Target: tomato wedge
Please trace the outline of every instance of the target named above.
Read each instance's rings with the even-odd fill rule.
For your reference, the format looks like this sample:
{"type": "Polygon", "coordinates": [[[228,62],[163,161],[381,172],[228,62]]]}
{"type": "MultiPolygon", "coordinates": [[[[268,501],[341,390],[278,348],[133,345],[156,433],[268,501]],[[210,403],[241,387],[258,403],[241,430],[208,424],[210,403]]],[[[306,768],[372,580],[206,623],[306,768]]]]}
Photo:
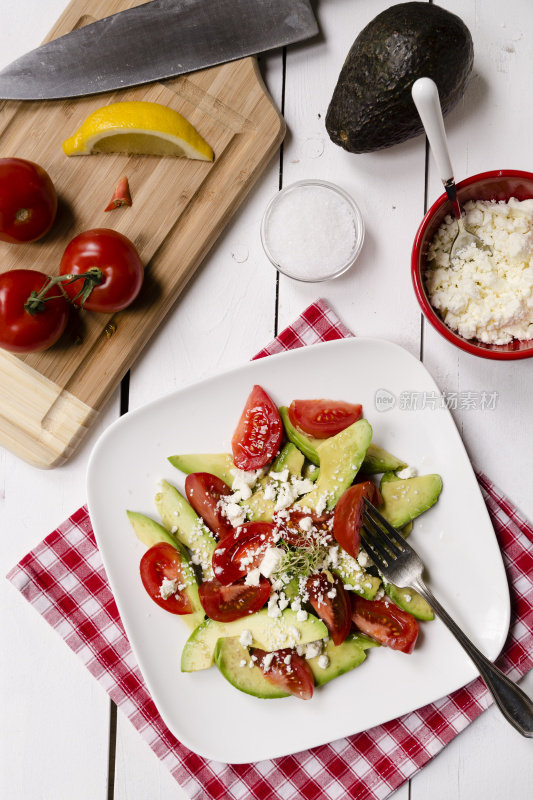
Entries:
{"type": "Polygon", "coordinates": [[[235,530],[231,523],[223,513],[219,503],[221,497],[232,493],[228,485],[218,477],[209,473],[192,473],[186,476],[185,485],[185,492],[189,503],[210,529],[220,540],[235,530]]]}
{"type": "Polygon", "coordinates": [[[266,549],[272,546],[276,530],[274,524],[257,522],[244,524],[227,536],[224,539],[214,551],[212,559],[213,570],[217,579],[226,586],[236,582],[261,563],[266,549]]]}
{"type": "Polygon", "coordinates": [[[226,586],[214,579],[200,584],[199,589],[199,595],[200,601],[208,617],[216,621],[229,622],[243,617],[260,610],[268,600],[271,592],[271,583],[262,576],[258,587],[245,585],[243,581],[226,586]]]}
{"type": "Polygon", "coordinates": [[[276,406],[268,395],[259,385],[255,385],[248,398],[232,439],[232,449],[234,462],[237,467],[244,470],[251,470],[260,469],[270,462],[277,453],[281,445],[283,433],[283,425],[276,406]]]}
{"type": "Polygon", "coordinates": [[[140,573],[142,582],[147,592],[155,603],[171,613],[180,615],[192,613],[193,609],[190,600],[185,591],[185,581],[183,573],[180,552],[170,544],[162,542],[149,548],[143,556],[140,563],[140,573]],[[165,598],[160,594],[165,577],[169,581],[176,581],[176,591],[165,598]]]}
{"type": "Polygon", "coordinates": [[[412,615],[399,608],[391,602],[384,600],[369,601],[355,594],[352,597],[352,620],[359,630],[385,645],[393,649],[408,653],[413,651],[418,634],[418,622],[412,615]]]}
{"type": "Polygon", "coordinates": [[[358,420],[362,414],[362,405],[322,399],[314,400],[294,400],[289,407],[289,416],[291,423],[305,433],[319,439],[332,437],[358,420]]]}
{"type": "Polygon", "coordinates": [[[333,526],[333,534],[339,545],[355,559],[358,555],[360,547],[360,530],[364,506],[364,496],[375,505],[381,505],[381,496],[378,489],[372,481],[366,480],[350,487],[342,494],[335,508],[333,526]]]}
{"type": "Polygon", "coordinates": [[[276,519],[276,523],[281,532],[283,538],[286,543],[293,547],[309,548],[319,543],[325,546],[335,543],[331,531],[333,516],[333,512],[327,512],[321,515],[299,511],[289,508],[287,511],[287,515],[282,518],[276,519]],[[309,531],[303,529],[300,525],[301,520],[310,518],[312,526],[309,531]]]}
{"type": "Polygon", "coordinates": [[[263,650],[256,648],[250,654],[257,657],[257,665],[262,671],[267,680],[294,696],[305,700],[312,699],[314,686],[314,679],[312,671],[308,663],[292,649],[288,648],[268,653],[263,650]]]}
{"type": "Polygon", "coordinates": [[[330,635],[335,645],[339,646],[346,639],[351,627],[351,609],[349,597],[340,579],[335,575],[333,583],[329,581],[326,573],[322,572],[309,578],[306,583],[306,589],[309,595],[309,601],[317,614],[327,626],[330,635]]]}

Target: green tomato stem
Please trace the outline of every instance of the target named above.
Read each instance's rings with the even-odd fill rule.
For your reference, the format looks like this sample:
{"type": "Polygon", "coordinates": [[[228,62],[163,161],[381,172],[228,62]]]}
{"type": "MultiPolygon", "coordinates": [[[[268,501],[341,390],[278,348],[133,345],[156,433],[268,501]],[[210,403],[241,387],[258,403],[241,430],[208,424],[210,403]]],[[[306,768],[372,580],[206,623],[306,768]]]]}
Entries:
{"type": "Polygon", "coordinates": [[[83,308],[85,303],[90,296],[95,286],[101,284],[103,280],[103,272],[97,267],[90,267],[86,272],[78,275],[70,274],[50,277],[39,292],[33,291],[25,303],[24,307],[27,312],[33,315],[44,311],[46,302],[53,299],[57,299],[59,295],[48,297],[47,294],[56,284],[62,287],[80,280],[84,281],[78,293],[73,298],[67,297],[65,298],[74,302],[80,298],[79,306],[83,308]]]}

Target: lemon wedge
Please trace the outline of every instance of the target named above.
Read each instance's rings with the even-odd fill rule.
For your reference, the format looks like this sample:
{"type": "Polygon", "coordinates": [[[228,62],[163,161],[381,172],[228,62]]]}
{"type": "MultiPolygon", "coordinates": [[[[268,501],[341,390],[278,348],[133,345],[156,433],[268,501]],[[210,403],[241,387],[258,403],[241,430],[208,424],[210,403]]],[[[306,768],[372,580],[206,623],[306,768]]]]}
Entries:
{"type": "Polygon", "coordinates": [[[86,155],[97,153],[118,153],[181,157],[200,160],[212,161],[214,157],[212,149],[191,124],[179,113],[166,106],[156,103],[141,101],[118,102],[101,107],[90,114],[73,136],[62,143],[63,150],[67,156],[86,155]]]}

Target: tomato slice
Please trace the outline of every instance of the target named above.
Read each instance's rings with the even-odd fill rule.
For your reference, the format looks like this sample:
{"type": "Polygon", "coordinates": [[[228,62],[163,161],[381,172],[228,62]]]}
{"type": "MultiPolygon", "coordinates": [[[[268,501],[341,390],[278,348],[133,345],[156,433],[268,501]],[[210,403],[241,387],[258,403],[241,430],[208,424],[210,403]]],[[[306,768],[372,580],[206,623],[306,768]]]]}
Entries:
{"type": "Polygon", "coordinates": [[[283,425],[277,408],[269,396],[259,385],[255,385],[248,398],[232,439],[232,447],[234,463],[239,469],[250,470],[260,469],[270,462],[277,453],[281,445],[283,433],[283,425]]]}
{"type": "Polygon", "coordinates": [[[330,635],[335,645],[339,646],[346,639],[351,627],[351,609],[349,597],[340,579],[335,575],[333,583],[329,581],[326,573],[322,572],[308,578],[306,585],[306,589],[309,595],[309,601],[317,614],[327,626],[330,635]]]}
{"type": "Polygon", "coordinates": [[[276,519],[276,523],[281,532],[282,537],[287,544],[293,547],[309,548],[317,544],[321,544],[327,546],[334,543],[334,539],[331,532],[333,517],[333,512],[327,512],[321,515],[312,513],[308,513],[289,508],[286,516],[276,519]],[[301,520],[310,518],[312,527],[308,530],[303,529],[300,525],[301,520]]]}
{"type": "Polygon", "coordinates": [[[208,617],[216,621],[229,622],[243,617],[260,610],[268,600],[271,592],[271,583],[262,576],[258,587],[245,585],[243,581],[226,586],[215,579],[201,583],[199,587],[199,595],[200,601],[208,617]]]}
{"type": "Polygon", "coordinates": [[[228,485],[218,477],[209,473],[192,473],[186,476],[185,485],[185,492],[189,503],[210,529],[220,540],[235,530],[231,523],[223,513],[220,504],[220,497],[233,493],[228,485]]]}
{"type": "Polygon", "coordinates": [[[386,600],[378,600],[370,601],[353,593],[352,598],[352,620],[359,630],[385,645],[393,649],[408,653],[413,651],[418,634],[418,622],[412,615],[386,600]]]}
{"type": "Polygon", "coordinates": [[[140,564],[140,571],[141,579],[145,589],[156,604],[173,614],[185,614],[192,613],[193,609],[189,598],[184,590],[186,583],[183,572],[180,552],[170,544],[162,542],[149,548],[142,557],[140,564]],[[160,594],[165,577],[169,581],[177,581],[176,592],[165,598],[160,594]]]}
{"type": "Polygon", "coordinates": [[[262,671],[267,680],[298,698],[306,700],[313,698],[314,680],[312,671],[305,659],[297,654],[295,650],[288,648],[268,653],[263,650],[256,648],[251,651],[251,654],[257,657],[257,665],[262,671]]]}
{"type": "Polygon", "coordinates": [[[372,481],[366,480],[350,487],[342,494],[335,508],[333,526],[333,534],[339,545],[355,559],[358,555],[360,547],[360,530],[364,506],[364,496],[375,505],[381,505],[381,496],[378,489],[372,481]]]}
{"type": "Polygon", "coordinates": [[[332,437],[358,420],[362,414],[362,405],[322,399],[314,400],[294,400],[289,407],[289,417],[292,424],[307,434],[319,439],[332,437]]]}
{"type": "Polygon", "coordinates": [[[261,563],[266,549],[272,546],[276,530],[275,524],[257,522],[244,524],[227,536],[223,540],[214,551],[212,559],[213,570],[217,579],[226,586],[236,582],[261,563]]]}

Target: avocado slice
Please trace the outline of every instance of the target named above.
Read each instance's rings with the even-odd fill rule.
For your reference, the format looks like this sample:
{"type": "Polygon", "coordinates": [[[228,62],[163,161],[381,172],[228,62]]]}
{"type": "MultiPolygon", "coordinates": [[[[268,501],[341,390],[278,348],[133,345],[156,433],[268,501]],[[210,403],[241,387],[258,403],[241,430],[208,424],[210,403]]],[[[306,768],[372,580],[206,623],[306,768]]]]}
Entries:
{"type": "Polygon", "coordinates": [[[366,474],[378,474],[401,469],[407,466],[407,464],[377,445],[371,444],[368,450],[362,465],[362,471],[366,474]]]}
{"type": "Polygon", "coordinates": [[[282,406],[279,409],[279,413],[282,420],[287,437],[304,455],[307,459],[317,466],[319,466],[320,462],[317,449],[320,444],[326,440],[322,439],[317,439],[306,434],[300,431],[291,424],[288,407],[282,406]]]}
{"type": "Polygon", "coordinates": [[[317,686],[322,685],[359,666],[366,658],[365,650],[374,647],[380,647],[379,643],[362,634],[351,633],[340,646],[335,646],[332,640],[329,640],[322,654],[327,656],[330,664],[324,669],[319,666],[319,656],[309,659],[308,663],[311,668],[317,686]]]}
{"type": "Polygon", "coordinates": [[[385,583],[384,588],[386,593],[393,603],[403,610],[409,613],[417,619],[425,621],[433,620],[435,615],[432,609],[423,597],[415,590],[411,588],[402,588],[390,583],[385,583]]]}
{"type": "Polygon", "coordinates": [[[321,466],[319,477],[313,490],[296,502],[295,506],[321,513],[325,508],[329,510],[334,508],[339,498],[350,485],[360,468],[371,441],[372,429],[367,420],[361,419],[334,436],[324,440],[317,448],[321,466]]]}
{"type": "MultiPolygon", "coordinates": [[[[300,431],[292,425],[287,407],[281,406],[279,411],[287,437],[305,456],[314,466],[320,466],[320,460],[318,449],[326,440],[312,437],[300,431]]],[[[374,474],[404,468],[407,464],[377,445],[370,443],[360,470],[366,474],[374,474]]],[[[317,479],[308,475],[304,476],[313,480],[317,479]]]]}
{"type": "Polygon", "coordinates": [[[175,455],[168,457],[168,461],[175,467],[186,474],[197,472],[207,472],[218,477],[231,488],[233,481],[231,470],[235,468],[232,456],[226,453],[220,454],[193,454],[175,455]]]}
{"type": "Polygon", "coordinates": [[[243,692],[262,699],[273,699],[291,696],[267,679],[260,668],[251,662],[248,648],[242,646],[237,637],[220,638],[215,645],[214,660],[216,665],[224,677],[236,688],[243,692]],[[246,659],[246,665],[241,667],[241,661],[246,659]]]}
{"type": "Polygon", "coordinates": [[[291,647],[324,638],[329,634],[324,623],[315,616],[310,613],[305,621],[298,621],[296,612],[289,609],[284,610],[281,617],[274,619],[268,616],[267,608],[255,613],[228,623],[218,622],[208,618],[192,632],[183,649],[181,661],[181,671],[188,672],[209,668],[213,663],[213,657],[217,641],[221,638],[238,636],[245,630],[249,630],[253,638],[253,646],[269,651],[291,647]]]}
{"type": "Polygon", "coordinates": [[[389,474],[384,475],[380,484],[380,491],[384,501],[379,510],[391,525],[400,530],[405,525],[435,504],[442,490],[442,478],[436,474],[423,475],[405,479],[391,478],[389,474]]]}
{"type": "Polygon", "coordinates": [[[392,6],[375,17],[358,35],[345,60],[326,115],[326,130],[334,143],[353,153],[371,152],[397,144],[422,133],[423,127],[411,97],[411,86],[419,77],[430,77],[436,82],[444,116],[452,109],[462,96],[468,83],[473,65],[473,43],[469,30],[460,18],[439,6],[423,2],[408,2],[392,6]]]}
{"type": "MultiPolygon", "coordinates": [[[[268,475],[260,480],[260,487],[246,500],[240,503],[246,511],[249,521],[255,521],[272,522],[275,509],[275,501],[265,498],[265,488],[270,482],[268,475]]],[[[274,472],[281,472],[287,468],[289,475],[289,479],[293,477],[300,479],[305,459],[303,455],[294,444],[288,442],[284,446],[271,466],[269,473],[274,472]]]]}
{"type": "MultiPolygon", "coordinates": [[[[269,681],[258,666],[250,666],[250,656],[247,649],[241,645],[237,636],[217,640],[214,657],[217,666],[225,678],[237,689],[258,698],[265,699],[288,697],[290,695],[269,681]],[[246,660],[246,666],[241,666],[242,660],[246,660]]],[[[359,666],[366,658],[365,649],[379,647],[379,643],[362,634],[353,633],[339,646],[335,646],[330,639],[323,652],[329,659],[329,666],[324,669],[318,666],[319,656],[307,661],[311,669],[317,687],[359,666]]]]}
{"type": "Polygon", "coordinates": [[[193,563],[198,563],[201,567],[204,580],[209,580],[214,577],[212,566],[212,555],[216,545],[216,539],[190,505],[174,486],[163,479],[159,493],[158,491],[155,497],[155,504],[165,526],[191,551],[193,563]]]}
{"type": "Polygon", "coordinates": [[[353,587],[351,590],[369,600],[373,600],[378,591],[381,586],[381,579],[372,575],[364,570],[355,559],[339,546],[339,553],[336,566],[330,570],[340,577],[344,584],[353,587]]]}
{"type": "Polygon", "coordinates": [[[166,543],[178,550],[182,563],[184,577],[188,585],[184,590],[193,607],[193,613],[180,615],[190,628],[195,629],[205,620],[205,613],[199,599],[196,577],[187,552],[181,543],[161,525],[152,519],[138,512],[127,510],[127,515],[138,539],[149,548],[158,543],[166,543]]]}
{"type": "Polygon", "coordinates": [[[284,446],[271,466],[270,471],[275,472],[281,472],[287,468],[291,477],[300,478],[305,460],[303,453],[292,443],[288,442],[284,446]]]}

